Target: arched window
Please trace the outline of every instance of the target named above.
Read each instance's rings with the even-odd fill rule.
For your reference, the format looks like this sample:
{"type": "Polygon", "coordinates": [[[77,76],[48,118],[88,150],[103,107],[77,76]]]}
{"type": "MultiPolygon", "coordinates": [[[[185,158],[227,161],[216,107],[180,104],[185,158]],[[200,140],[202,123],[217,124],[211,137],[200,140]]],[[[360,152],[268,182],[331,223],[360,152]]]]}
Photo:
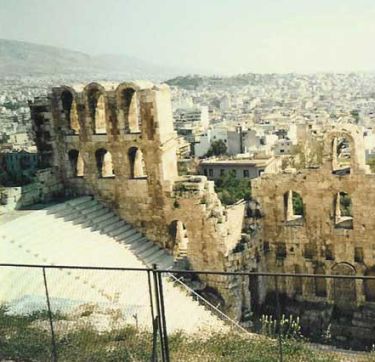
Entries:
{"type": "Polygon", "coordinates": [[[299,193],[289,190],[288,192],[284,194],[284,205],[285,219],[287,222],[292,221],[302,221],[304,217],[304,211],[303,202],[302,198],[299,193]]]}
{"type": "Polygon", "coordinates": [[[61,97],[62,107],[63,111],[67,120],[70,121],[70,113],[72,105],[73,100],[73,96],[71,92],[67,90],[65,90],[61,93],[61,97]]]}
{"type": "Polygon", "coordinates": [[[171,239],[171,243],[167,246],[173,253],[177,257],[181,257],[186,256],[187,252],[188,245],[189,239],[188,240],[187,230],[184,224],[179,220],[174,220],[169,227],[169,232],[171,239]]]}
{"type": "Polygon", "coordinates": [[[71,109],[70,114],[70,128],[75,132],[73,133],[78,134],[80,131],[79,115],[78,114],[77,104],[75,100],[73,100],[71,109]]]}
{"type": "MultiPolygon", "coordinates": [[[[354,279],[344,279],[336,278],[333,280],[334,290],[334,299],[335,303],[339,306],[345,307],[350,306],[356,301],[356,284],[354,279]]],[[[332,269],[332,275],[355,275],[355,268],[351,265],[347,263],[340,263],[335,265],[332,269]]]]}
{"type": "MultiPolygon", "coordinates": [[[[375,279],[367,279],[369,280],[364,280],[364,288],[366,301],[373,302],[375,302],[375,279]]],[[[375,277],[375,266],[373,266],[373,267],[367,270],[365,274],[366,276],[370,276],[375,277]]]]}
{"type": "MultiPolygon", "coordinates": [[[[326,278],[322,278],[316,277],[314,279],[315,295],[319,297],[326,297],[327,295],[327,283],[326,278]]],[[[317,266],[314,271],[314,274],[319,275],[326,275],[324,266],[317,266]]]]}
{"type": "Polygon", "coordinates": [[[107,134],[106,123],[106,113],[105,96],[98,88],[93,86],[88,90],[87,94],[89,114],[93,123],[93,129],[95,134],[107,134]]]}
{"type": "Polygon", "coordinates": [[[70,165],[70,173],[72,177],[80,177],[84,176],[84,164],[83,159],[79,151],[73,149],[68,152],[68,154],[70,165]]]}
{"type": "Polygon", "coordinates": [[[64,90],[61,94],[61,100],[62,110],[66,121],[68,126],[74,133],[78,134],[80,130],[80,124],[79,126],[77,107],[76,102],[73,97],[72,93],[68,90],[64,90]]]}
{"type": "Polygon", "coordinates": [[[106,134],[107,132],[106,128],[105,107],[105,103],[104,96],[100,95],[98,99],[95,114],[95,133],[98,134],[106,134]]]}
{"type": "Polygon", "coordinates": [[[332,144],[332,173],[339,175],[343,175],[350,174],[351,168],[351,152],[350,143],[348,139],[344,137],[334,137],[332,144]]]}
{"type": "Polygon", "coordinates": [[[352,203],[351,199],[346,192],[340,192],[336,194],[335,203],[335,227],[338,228],[353,229],[352,203]]]}
{"type": "Polygon", "coordinates": [[[142,151],[135,147],[131,147],[128,152],[129,163],[130,167],[130,178],[134,179],[135,178],[143,178],[147,177],[145,165],[142,151]]]}
{"type": "Polygon", "coordinates": [[[110,152],[105,149],[101,148],[103,149],[98,149],[95,154],[98,174],[100,178],[110,178],[115,176],[114,169],[113,170],[112,156],[110,152]]]}
{"type": "Polygon", "coordinates": [[[120,100],[121,98],[121,104],[120,104],[124,117],[125,126],[125,130],[130,133],[137,133],[141,132],[140,122],[140,115],[139,102],[136,91],[132,88],[128,88],[123,90],[122,89],[120,100]]]}

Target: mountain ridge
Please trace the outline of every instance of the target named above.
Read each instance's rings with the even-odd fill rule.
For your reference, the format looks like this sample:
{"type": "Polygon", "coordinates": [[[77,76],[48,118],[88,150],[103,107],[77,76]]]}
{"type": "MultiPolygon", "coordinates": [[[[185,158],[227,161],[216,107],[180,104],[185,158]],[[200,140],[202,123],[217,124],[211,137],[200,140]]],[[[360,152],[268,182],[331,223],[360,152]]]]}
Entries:
{"type": "Polygon", "coordinates": [[[53,46],[0,38],[0,75],[71,75],[76,73],[83,76],[101,73],[110,75],[135,79],[137,78],[164,79],[181,74],[181,70],[155,64],[131,56],[118,54],[107,54],[95,56],[78,51],[53,46]]]}

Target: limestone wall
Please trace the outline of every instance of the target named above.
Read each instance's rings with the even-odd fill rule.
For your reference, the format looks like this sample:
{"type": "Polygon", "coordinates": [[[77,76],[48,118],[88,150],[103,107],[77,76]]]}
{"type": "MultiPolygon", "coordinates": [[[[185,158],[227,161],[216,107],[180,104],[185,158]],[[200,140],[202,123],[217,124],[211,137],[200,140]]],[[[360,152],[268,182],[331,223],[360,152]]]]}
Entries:
{"type": "Polygon", "coordinates": [[[38,170],[33,182],[27,185],[18,187],[7,187],[0,190],[0,198],[1,202],[0,207],[0,213],[23,208],[38,203],[47,202],[62,194],[62,185],[56,174],[55,170],[51,169],[38,170]]]}
{"type": "MultiPolygon", "coordinates": [[[[318,169],[306,169],[292,173],[265,174],[252,182],[253,196],[260,204],[264,214],[260,222],[262,227],[256,238],[264,245],[263,250],[264,269],[277,272],[330,274],[356,274],[361,275],[372,272],[375,262],[375,220],[372,216],[375,211],[375,175],[369,174],[362,155],[361,133],[354,127],[344,127],[327,133],[325,139],[323,163],[318,169]],[[335,172],[333,141],[336,137],[346,137],[349,141],[351,155],[346,168],[335,172]],[[290,191],[298,193],[303,199],[303,217],[296,215],[288,218],[288,195],[290,191]],[[346,211],[352,215],[338,215],[338,205],[338,195],[344,192],[351,201],[351,205],[346,211]]],[[[335,288],[332,280],[320,283],[312,280],[294,281],[290,278],[281,286],[289,296],[312,301],[338,301],[339,298],[361,304],[366,300],[366,287],[362,281],[357,281],[353,287],[345,287],[345,283],[337,284],[335,288]]]]}
{"type": "Polygon", "coordinates": [[[42,157],[59,170],[60,179],[68,195],[92,194],[117,211],[119,215],[131,223],[149,238],[174,253],[179,251],[172,228],[178,220],[187,240],[187,260],[193,269],[225,270],[227,258],[241,238],[243,206],[238,206],[227,212],[220,202],[214,190],[213,184],[204,177],[179,177],[177,170],[177,136],[173,128],[173,123],[169,89],[167,85],[155,86],[148,82],[113,84],[102,85],[95,83],[79,87],[55,87],[44,103],[40,100],[31,106],[34,123],[34,130],[42,157]]]}

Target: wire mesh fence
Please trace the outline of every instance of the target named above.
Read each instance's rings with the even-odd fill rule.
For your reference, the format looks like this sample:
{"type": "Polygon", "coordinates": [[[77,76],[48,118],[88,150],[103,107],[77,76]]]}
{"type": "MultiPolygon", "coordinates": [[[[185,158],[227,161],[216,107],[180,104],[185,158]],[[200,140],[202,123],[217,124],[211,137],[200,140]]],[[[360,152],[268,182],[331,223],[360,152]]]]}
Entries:
{"type": "Polygon", "coordinates": [[[375,361],[375,354],[371,351],[375,342],[375,325],[371,322],[375,308],[371,302],[358,303],[359,295],[353,304],[353,286],[356,292],[373,281],[374,277],[339,275],[330,276],[325,275],[260,273],[230,273],[129,268],[102,268],[73,266],[0,264],[0,360],[35,361],[263,361],[375,361]],[[230,313],[225,301],[205,287],[207,278],[235,278],[248,291],[248,298],[242,302],[240,317],[230,313]]]}

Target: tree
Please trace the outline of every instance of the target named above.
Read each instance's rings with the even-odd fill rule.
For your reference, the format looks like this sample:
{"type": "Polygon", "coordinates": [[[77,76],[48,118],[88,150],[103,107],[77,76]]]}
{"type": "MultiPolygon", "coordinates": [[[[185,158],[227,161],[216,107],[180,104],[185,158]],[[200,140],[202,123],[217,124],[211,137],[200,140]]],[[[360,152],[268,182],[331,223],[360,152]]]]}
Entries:
{"type": "Polygon", "coordinates": [[[218,140],[212,142],[210,147],[206,155],[207,157],[223,155],[226,154],[227,150],[227,147],[224,141],[222,140],[218,140]]]}
{"type": "Polygon", "coordinates": [[[303,206],[303,202],[301,197],[298,193],[294,192],[293,193],[292,198],[293,206],[293,210],[295,215],[302,215],[302,217],[304,213],[303,206]]]}
{"type": "Polygon", "coordinates": [[[340,208],[341,216],[352,216],[352,203],[350,197],[345,193],[340,193],[340,208]]]}
{"type": "Polygon", "coordinates": [[[251,196],[251,185],[249,179],[237,179],[234,171],[229,171],[222,176],[216,182],[215,187],[219,197],[223,204],[228,205],[233,204],[238,201],[242,199],[249,200],[251,196]]]}

